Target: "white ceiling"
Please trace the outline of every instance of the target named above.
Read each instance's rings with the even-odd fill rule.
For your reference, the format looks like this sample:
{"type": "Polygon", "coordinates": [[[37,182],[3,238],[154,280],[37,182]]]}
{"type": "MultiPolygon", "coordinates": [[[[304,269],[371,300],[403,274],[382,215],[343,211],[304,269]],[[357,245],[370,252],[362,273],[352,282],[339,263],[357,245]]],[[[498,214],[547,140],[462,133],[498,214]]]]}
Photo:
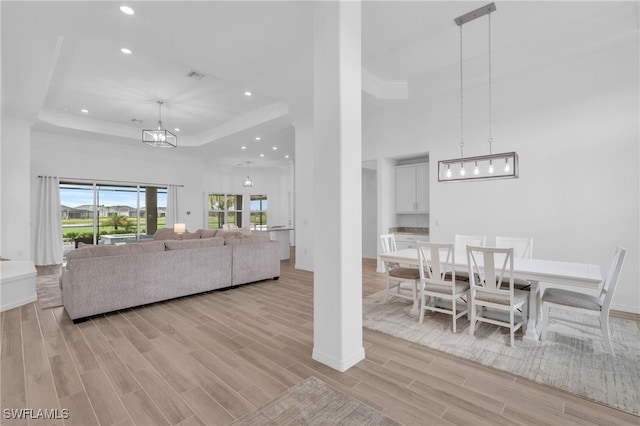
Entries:
{"type": "MultiPolygon", "coordinates": [[[[313,2],[308,1],[90,2],[22,2],[2,1],[2,89],[3,115],[35,122],[37,129],[54,133],[90,135],[92,139],[124,143],[139,143],[142,128],[156,128],[158,117],[157,100],[164,100],[162,116],[166,129],[180,128],[178,149],[232,163],[251,161],[257,165],[277,165],[294,159],[292,122],[312,114],[313,66],[313,2]],[[134,16],[123,15],[118,8],[122,3],[134,7],[134,16]],[[192,70],[206,76],[198,81],[185,77],[192,70]],[[120,53],[122,46],[134,51],[130,56],[120,53]]],[[[405,81],[412,100],[427,96],[430,74],[459,64],[459,29],[452,19],[489,2],[429,1],[365,1],[362,6],[362,67],[380,81],[405,81]]],[[[638,2],[496,2],[497,10],[492,16],[492,47],[497,54],[508,51],[510,67],[501,73],[517,72],[545,61],[551,61],[576,49],[598,49],[609,39],[622,37],[620,21],[638,20],[638,2]]],[[[464,25],[467,60],[486,55],[486,26],[478,20],[464,25]]],[[[381,102],[366,95],[362,102],[381,102]]]]}

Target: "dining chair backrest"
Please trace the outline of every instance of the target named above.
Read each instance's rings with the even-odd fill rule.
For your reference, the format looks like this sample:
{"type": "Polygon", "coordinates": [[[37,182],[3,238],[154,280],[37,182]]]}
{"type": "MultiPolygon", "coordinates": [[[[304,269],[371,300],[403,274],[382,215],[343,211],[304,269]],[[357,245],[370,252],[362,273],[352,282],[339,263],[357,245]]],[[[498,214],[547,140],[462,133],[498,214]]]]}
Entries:
{"type": "Polygon", "coordinates": [[[627,251],[624,247],[618,246],[615,251],[606,277],[603,284],[599,298],[603,311],[608,311],[612,300],[613,294],[615,290],[627,251]]]}
{"type": "Polygon", "coordinates": [[[388,253],[397,250],[396,245],[394,234],[382,234],[381,236],[380,234],[380,239],[383,253],[388,253]]]}
{"type": "Polygon", "coordinates": [[[514,281],[513,272],[513,248],[495,248],[469,245],[467,248],[467,259],[469,267],[469,277],[471,288],[482,288],[483,292],[502,294],[510,293],[513,298],[514,281]],[[501,266],[496,269],[496,259],[501,266]],[[508,284],[508,288],[502,286],[503,284],[508,284]]]}
{"type": "Polygon", "coordinates": [[[417,247],[420,269],[421,280],[434,284],[447,285],[455,281],[455,268],[454,270],[455,261],[454,244],[450,243],[417,242],[417,247]],[[451,280],[445,280],[445,276],[451,274],[451,280]]]}
{"type": "Polygon", "coordinates": [[[533,238],[529,237],[504,237],[496,236],[496,247],[501,248],[514,248],[514,257],[519,258],[531,259],[533,251],[533,238]]]}
{"type": "Polygon", "coordinates": [[[482,236],[462,235],[456,234],[454,242],[455,242],[455,249],[457,256],[464,258],[466,255],[466,245],[479,246],[486,246],[486,236],[482,236]]]}

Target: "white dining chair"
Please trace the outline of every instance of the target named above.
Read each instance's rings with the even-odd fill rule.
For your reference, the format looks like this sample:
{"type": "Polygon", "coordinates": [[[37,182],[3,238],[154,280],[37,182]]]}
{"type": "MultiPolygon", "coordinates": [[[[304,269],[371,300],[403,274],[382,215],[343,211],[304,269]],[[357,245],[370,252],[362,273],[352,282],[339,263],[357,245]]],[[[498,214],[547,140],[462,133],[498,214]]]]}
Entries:
{"type": "MultiPolygon", "coordinates": [[[[387,288],[384,300],[385,304],[390,295],[411,300],[415,302],[418,298],[417,288],[420,278],[420,273],[418,268],[404,267],[395,262],[384,261],[385,267],[385,272],[387,276],[387,288]],[[395,288],[395,292],[390,291],[395,288]]],[[[397,250],[394,234],[382,234],[380,238],[383,253],[386,253],[397,250]]]]}
{"type": "Polygon", "coordinates": [[[508,237],[496,236],[496,247],[501,248],[513,248],[514,252],[513,254],[515,258],[531,259],[533,252],[533,237],[508,237]]]}
{"type": "Polygon", "coordinates": [[[528,293],[514,288],[513,265],[513,248],[493,248],[477,246],[467,246],[467,259],[469,267],[471,308],[470,321],[470,334],[474,335],[477,321],[484,322],[510,328],[510,345],[515,347],[515,332],[526,324],[528,312],[528,293]],[[488,309],[506,312],[510,315],[508,323],[488,315],[488,309]]]}
{"type": "Polygon", "coordinates": [[[420,287],[419,323],[423,324],[425,311],[431,311],[444,313],[452,316],[452,331],[456,334],[457,319],[469,312],[468,306],[469,294],[469,282],[456,280],[454,243],[446,243],[417,242],[417,248],[419,261],[420,287]],[[438,302],[445,300],[451,304],[451,308],[438,302]],[[462,304],[461,309],[457,308],[462,304]]]}
{"type": "MultiPolygon", "coordinates": [[[[495,236],[496,243],[496,247],[501,248],[513,248],[515,258],[531,259],[533,252],[533,237],[509,237],[495,236]]],[[[526,290],[530,289],[531,283],[530,281],[524,279],[516,278],[514,281],[515,288],[519,290],[526,290]]]]}
{"type": "Polygon", "coordinates": [[[541,340],[547,340],[549,331],[579,337],[585,337],[599,340],[603,340],[610,354],[615,357],[614,350],[611,341],[609,322],[609,312],[612,299],[626,255],[627,250],[622,247],[618,246],[615,251],[606,277],[602,285],[600,294],[596,296],[557,288],[547,288],[541,299],[543,315],[543,323],[541,340]],[[576,313],[583,317],[588,316],[599,318],[599,325],[595,325],[576,320],[576,313]],[[597,330],[599,334],[587,332],[586,330],[597,330]],[[564,311],[564,316],[558,311],[564,311]]]}
{"type": "MultiPolygon", "coordinates": [[[[466,257],[466,249],[467,245],[478,246],[486,246],[486,236],[462,235],[456,234],[454,239],[455,249],[455,253],[457,258],[462,259],[466,257]]],[[[458,280],[469,280],[468,271],[458,271],[456,275],[458,280]]]]}

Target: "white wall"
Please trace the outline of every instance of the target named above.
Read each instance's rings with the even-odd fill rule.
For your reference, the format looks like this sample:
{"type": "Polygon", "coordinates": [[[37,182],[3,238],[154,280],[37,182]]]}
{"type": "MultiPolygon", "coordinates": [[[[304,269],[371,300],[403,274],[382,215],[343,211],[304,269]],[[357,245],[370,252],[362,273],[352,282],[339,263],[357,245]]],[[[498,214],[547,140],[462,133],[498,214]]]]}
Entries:
{"type": "MultiPolygon", "coordinates": [[[[636,43],[615,43],[615,38],[602,44],[597,52],[583,50],[561,57],[549,65],[539,64],[511,76],[499,76],[493,81],[494,123],[494,152],[517,151],[520,157],[520,179],[442,184],[437,182],[437,160],[454,158],[459,155],[459,76],[452,68],[434,74],[431,83],[435,89],[427,102],[397,102],[369,112],[364,122],[368,144],[363,151],[364,161],[429,151],[432,166],[430,170],[430,217],[431,241],[452,241],[454,233],[487,234],[489,244],[493,244],[495,235],[534,236],[534,257],[599,264],[605,274],[611,257],[617,244],[625,246],[629,252],[613,302],[613,309],[640,313],[639,256],[639,103],[639,59],[636,24],[636,43]]],[[[465,89],[465,156],[487,154],[486,87],[476,84],[465,89]]],[[[498,70],[508,59],[504,52],[494,55],[494,69],[498,70]]],[[[393,201],[382,198],[378,202],[384,204],[393,201]]]]}
{"type": "MultiPolygon", "coordinates": [[[[203,199],[204,201],[207,193],[243,194],[243,221],[245,225],[249,223],[250,207],[250,195],[267,195],[267,218],[269,226],[282,225],[293,225],[293,219],[289,207],[289,194],[292,190],[293,185],[291,174],[292,163],[278,167],[260,167],[255,165],[245,166],[232,166],[219,164],[211,162],[206,165],[203,176],[203,199]],[[254,182],[254,187],[243,187],[242,182],[248,173],[254,182]]],[[[203,202],[203,222],[200,227],[206,226],[206,210],[208,206],[203,202]]]]}
{"type": "MultiPolygon", "coordinates": [[[[247,194],[267,194],[269,202],[269,222],[275,224],[288,221],[288,200],[284,197],[291,187],[289,166],[274,168],[251,168],[251,175],[255,182],[254,188],[242,188],[242,180],[246,175],[246,168],[208,163],[205,159],[199,158],[187,149],[157,149],[132,140],[131,144],[121,143],[109,143],[89,138],[73,138],[44,133],[34,132],[31,137],[31,175],[32,193],[36,192],[38,175],[48,175],[69,178],[181,185],[178,197],[179,213],[178,220],[186,223],[188,230],[193,231],[206,226],[206,214],[205,193],[212,192],[247,194]]],[[[37,200],[34,194],[31,198],[31,216],[34,222],[37,208],[37,200]]],[[[248,197],[246,219],[248,224],[248,197]]]]}
{"type": "MultiPolygon", "coordinates": [[[[163,184],[176,184],[183,185],[178,191],[179,220],[185,222],[189,230],[199,229],[203,220],[202,211],[202,175],[203,165],[201,160],[192,158],[180,152],[180,149],[157,149],[132,140],[131,144],[121,143],[109,143],[89,138],[77,138],[34,132],[31,139],[31,165],[32,187],[37,188],[37,175],[45,175],[69,178],[163,184]]],[[[32,197],[32,215],[34,219],[38,201],[32,197]]]]}
{"type": "Polygon", "coordinates": [[[29,176],[30,170],[29,160],[30,156],[30,127],[28,123],[9,119],[3,117],[0,151],[0,197],[1,223],[0,238],[0,256],[14,260],[29,260],[34,258],[31,248],[31,229],[30,218],[28,214],[31,189],[29,176]]]}

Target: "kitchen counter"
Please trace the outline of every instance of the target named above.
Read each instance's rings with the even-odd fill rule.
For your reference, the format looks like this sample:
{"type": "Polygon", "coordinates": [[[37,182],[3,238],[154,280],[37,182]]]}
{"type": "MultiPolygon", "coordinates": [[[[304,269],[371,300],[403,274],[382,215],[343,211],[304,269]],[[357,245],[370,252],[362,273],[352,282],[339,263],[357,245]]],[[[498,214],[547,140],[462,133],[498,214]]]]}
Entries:
{"type": "Polygon", "coordinates": [[[389,227],[389,233],[398,234],[403,234],[420,235],[429,236],[429,227],[389,227]]]}
{"type": "Polygon", "coordinates": [[[264,229],[260,229],[252,230],[253,233],[269,233],[270,239],[274,241],[278,241],[280,244],[280,259],[285,260],[290,258],[290,238],[289,231],[293,231],[295,229],[293,227],[281,226],[271,226],[264,229]]]}

